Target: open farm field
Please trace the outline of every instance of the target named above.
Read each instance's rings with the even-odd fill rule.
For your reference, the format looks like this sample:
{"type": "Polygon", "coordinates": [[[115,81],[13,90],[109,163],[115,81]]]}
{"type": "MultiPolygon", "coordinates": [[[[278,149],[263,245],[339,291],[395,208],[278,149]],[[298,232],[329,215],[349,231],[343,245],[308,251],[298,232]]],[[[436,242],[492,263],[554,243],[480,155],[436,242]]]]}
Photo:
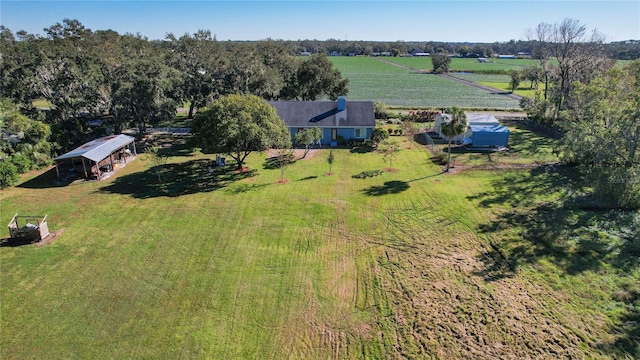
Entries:
{"type": "MultiPolygon", "coordinates": [[[[490,58],[488,63],[479,63],[475,58],[451,58],[451,71],[498,71],[521,70],[526,67],[535,66],[539,65],[538,60],[526,59],[496,59],[490,58]]],[[[430,57],[381,57],[386,60],[420,70],[428,71],[432,71],[432,63],[430,57]]]]}
{"type": "MultiPolygon", "coordinates": [[[[359,174],[389,167],[380,154],[362,149],[334,149],[333,175],[328,176],[327,149],[317,149],[285,170],[286,183],[279,183],[281,170],[270,167],[261,153],[248,157],[249,171],[239,173],[228,167],[206,171],[212,157],[186,151],[178,142],[167,152],[171,156],[160,181],[143,154],[107,180],[63,187],[48,187],[53,172],[27,174],[22,184],[0,191],[0,222],[7,224],[14,214],[48,214],[50,229],[59,235],[51,243],[0,247],[2,319],[0,329],[0,359],[52,358],[154,358],[272,359],[523,358],[639,358],[640,311],[633,305],[640,293],[640,266],[635,238],[640,221],[638,212],[589,211],[574,206],[572,193],[579,189],[571,168],[545,166],[484,170],[460,167],[443,174],[426,147],[401,141],[402,148],[390,171],[359,179],[359,174]]],[[[542,142],[523,130],[522,143],[542,142]]],[[[521,158],[533,156],[523,144],[521,158]]]]}
{"type": "Polygon", "coordinates": [[[457,106],[467,108],[514,109],[519,108],[519,101],[489,92],[430,74],[422,74],[387,63],[387,58],[353,57],[330,57],[335,67],[340,70],[344,78],[349,79],[349,92],[346,97],[355,100],[368,100],[381,102],[393,106],[414,108],[427,107],[444,107],[457,106]]]}

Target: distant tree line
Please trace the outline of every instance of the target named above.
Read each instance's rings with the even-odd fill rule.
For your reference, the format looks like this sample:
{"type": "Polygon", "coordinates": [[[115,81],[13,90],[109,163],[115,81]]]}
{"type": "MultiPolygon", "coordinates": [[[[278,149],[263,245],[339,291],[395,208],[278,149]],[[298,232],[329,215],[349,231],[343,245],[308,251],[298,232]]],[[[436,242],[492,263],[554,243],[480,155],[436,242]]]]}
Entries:
{"type": "MultiPolygon", "coordinates": [[[[468,58],[489,57],[500,54],[513,54],[524,53],[536,59],[537,40],[533,39],[521,40],[511,40],[507,42],[480,43],[462,42],[441,42],[427,41],[423,42],[411,41],[396,41],[392,42],[374,41],[354,41],[330,39],[326,40],[276,40],[298,54],[307,52],[311,54],[320,53],[338,53],[344,56],[355,55],[370,56],[376,54],[386,54],[398,56],[421,53],[455,55],[468,58]]],[[[640,58],[640,40],[629,40],[602,44],[606,53],[612,59],[629,60],[640,58]]]]}

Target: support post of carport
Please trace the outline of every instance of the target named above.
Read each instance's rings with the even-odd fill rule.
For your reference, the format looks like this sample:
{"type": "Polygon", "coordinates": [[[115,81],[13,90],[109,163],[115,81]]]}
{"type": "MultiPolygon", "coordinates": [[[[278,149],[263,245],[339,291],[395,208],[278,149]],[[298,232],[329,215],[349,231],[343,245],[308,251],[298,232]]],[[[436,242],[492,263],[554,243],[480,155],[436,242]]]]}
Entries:
{"type": "Polygon", "coordinates": [[[87,173],[85,162],[85,158],[83,157],[82,157],[82,161],[83,169],[85,177],[85,179],[88,178],[87,173]]]}
{"type": "Polygon", "coordinates": [[[58,162],[56,160],[55,165],[55,166],[57,177],[58,178],[60,177],[59,172],[58,166],[58,162]]]}
{"type": "Polygon", "coordinates": [[[100,181],[101,181],[101,174],[102,176],[100,168],[99,163],[97,160],[95,163],[97,174],[97,180],[100,181]]]}

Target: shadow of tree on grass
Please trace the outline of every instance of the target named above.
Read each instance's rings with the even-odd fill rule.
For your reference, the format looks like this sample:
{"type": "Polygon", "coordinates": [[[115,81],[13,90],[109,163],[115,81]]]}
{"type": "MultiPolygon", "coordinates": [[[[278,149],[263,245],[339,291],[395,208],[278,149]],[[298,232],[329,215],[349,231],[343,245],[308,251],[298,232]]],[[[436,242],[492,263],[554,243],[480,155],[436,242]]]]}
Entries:
{"type": "Polygon", "coordinates": [[[386,181],[383,185],[379,186],[372,186],[366,189],[362,190],[363,193],[370,196],[377,196],[400,193],[407,190],[411,186],[407,182],[403,181],[399,181],[386,181]]]}
{"type": "Polygon", "coordinates": [[[304,181],[309,180],[316,179],[319,177],[314,175],[312,176],[308,176],[297,180],[300,181],[304,181]]]}
{"type": "Polygon", "coordinates": [[[255,176],[257,172],[255,169],[240,172],[229,167],[210,167],[210,160],[201,159],[178,163],[167,164],[162,167],[161,177],[162,181],[158,182],[158,176],[154,168],[145,171],[118,177],[110,184],[101,188],[100,192],[124,194],[137,198],[168,197],[174,197],[183,195],[214,191],[228,186],[234,182],[255,176]]]}
{"type": "Polygon", "coordinates": [[[574,169],[563,167],[541,166],[527,171],[509,172],[493,182],[493,189],[468,198],[483,207],[497,207],[501,209],[492,221],[479,225],[479,232],[487,236],[490,245],[485,253],[479,257],[485,267],[476,273],[489,281],[514,276],[520,267],[526,264],[536,264],[543,261],[553,264],[567,276],[576,276],[588,271],[609,276],[615,275],[618,284],[633,283],[632,290],[610,290],[613,294],[622,291],[625,295],[618,299],[612,294],[612,302],[617,302],[626,310],[610,328],[610,332],[616,335],[617,341],[600,346],[602,350],[612,354],[629,354],[634,358],[640,356],[640,286],[637,282],[637,274],[640,267],[640,211],[624,211],[612,209],[577,195],[582,190],[574,169]]]}
{"type": "MultiPolygon", "coordinates": [[[[263,164],[263,169],[267,170],[271,170],[280,169],[281,165],[279,158],[276,156],[272,157],[267,158],[263,164]]],[[[295,163],[297,161],[292,154],[288,156],[287,155],[286,163],[283,165],[288,166],[295,163]]]]}

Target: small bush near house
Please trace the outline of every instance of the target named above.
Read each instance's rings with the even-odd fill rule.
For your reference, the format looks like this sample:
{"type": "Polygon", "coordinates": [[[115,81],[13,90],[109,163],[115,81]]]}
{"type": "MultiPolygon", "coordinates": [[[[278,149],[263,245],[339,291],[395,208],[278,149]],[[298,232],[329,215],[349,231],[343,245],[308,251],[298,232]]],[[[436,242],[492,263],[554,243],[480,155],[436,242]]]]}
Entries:
{"type": "Polygon", "coordinates": [[[445,165],[447,162],[447,154],[443,152],[438,152],[434,154],[433,154],[431,158],[432,162],[439,165],[445,165]]]}

